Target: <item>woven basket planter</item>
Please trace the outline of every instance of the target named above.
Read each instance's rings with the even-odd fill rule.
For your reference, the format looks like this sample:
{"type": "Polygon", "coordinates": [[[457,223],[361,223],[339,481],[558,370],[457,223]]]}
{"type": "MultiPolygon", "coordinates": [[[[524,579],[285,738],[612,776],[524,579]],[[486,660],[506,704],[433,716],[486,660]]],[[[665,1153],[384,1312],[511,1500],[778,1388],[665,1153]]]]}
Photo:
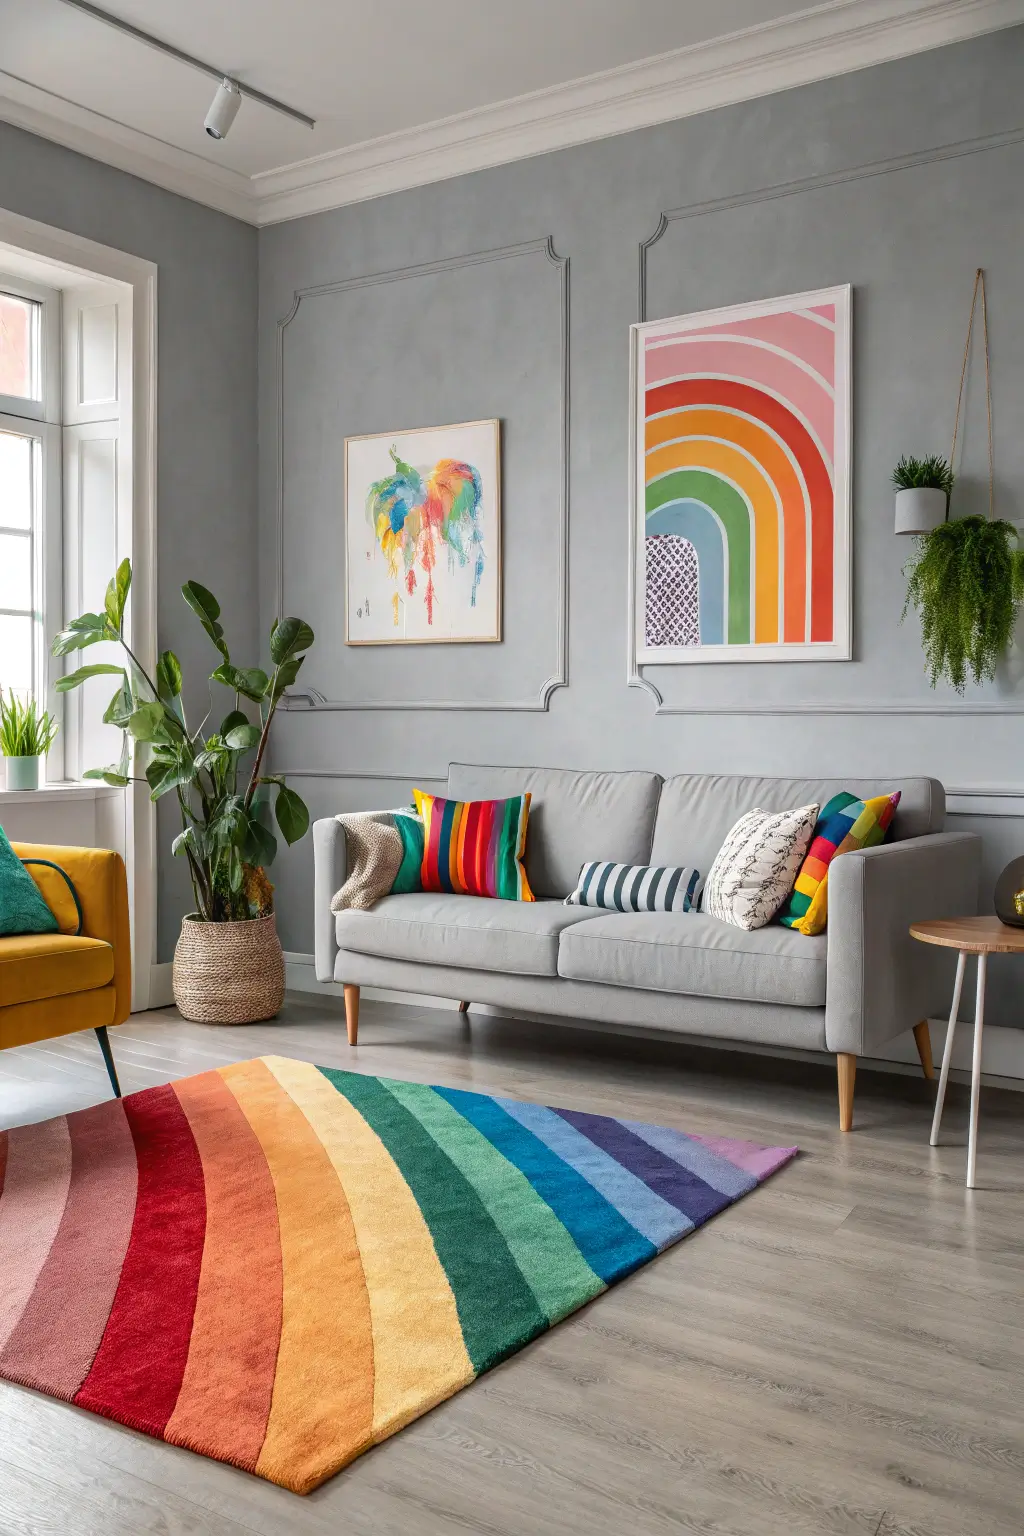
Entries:
{"type": "Polygon", "coordinates": [[[285,975],[283,954],[273,913],[264,917],[243,921],[206,922],[193,915],[184,917],[173,961],[173,995],[182,1017],[198,1023],[245,1024],[269,1019],[279,1011],[283,1001],[285,975]]]}

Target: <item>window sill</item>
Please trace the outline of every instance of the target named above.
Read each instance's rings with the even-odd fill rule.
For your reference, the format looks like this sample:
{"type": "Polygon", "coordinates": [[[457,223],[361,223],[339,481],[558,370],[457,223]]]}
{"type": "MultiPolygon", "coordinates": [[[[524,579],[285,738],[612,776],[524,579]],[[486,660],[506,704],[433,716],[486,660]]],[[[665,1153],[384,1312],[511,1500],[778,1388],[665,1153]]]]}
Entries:
{"type": "Polygon", "coordinates": [[[123,793],[121,789],[99,782],[95,783],[72,782],[49,782],[34,790],[9,790],[0,786],[0,804],[42,801],[49,803],[56,801],[85,801],[114,796],[123,793]]]}

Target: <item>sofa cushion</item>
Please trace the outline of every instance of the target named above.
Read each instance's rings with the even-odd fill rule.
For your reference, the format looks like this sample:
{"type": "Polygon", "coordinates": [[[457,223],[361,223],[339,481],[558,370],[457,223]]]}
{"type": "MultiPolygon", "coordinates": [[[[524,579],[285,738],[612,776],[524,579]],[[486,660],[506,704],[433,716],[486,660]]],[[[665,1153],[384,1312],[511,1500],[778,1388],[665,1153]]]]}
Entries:
{"type": "Polygon", "coordinates": [[[704,914],[630,913],[588,918],[563,932],[559,943],[558,974],[564,978],[654,991],[821,1008],[825,1002],[827,938],[807,938],[775,924],[748,932],[704,914]]]}
{"type": "Polygon", "coordinates": [[[337,942],[342,949],[399,960],[499,972],[554,977],[557,973],[558,936],[563,928],[587,918],[586,911],[551,901],[525,903],[448,894],[425,892],[386,897],[368,911],[346,910],[336,918],[337,942]]]}
{"type": "Polygon", "coordinates": [[[0,1008],[93,990],[105,986],[112,981],[114,972],[114,952],[111,945],[101,940],[55,933],[0,937],[0,1008]]]}
{"type": "Polygon", "coordinates": [[[942,784],[932,779],[892,775],[883,780],[845,779],[791,779],[749,776],[685,774],[668,779],[663,787],[655,826],[651,864],[691,864],[707,872],[730,830],[741,816],[755,808],[779,812],[812,802],[823,805],[844,789],[861,800],[901,790],[901,798],[889,838],[894,841],[944,830],[945,798],[942,784]]]}
{"type": "MultiPolygon", "coordinates": [[[[449,768],[448,795],[459,800],[502,798],[529,791],[532,797],[527,838],[525,864],[531,887],[537,897],[565,897],[573,890],[583,864],[596,859],[626,864],[648,864],[662,780],[657,774],[645,772],[580,771],[531,767],[498,767],[452,763],[449,768]]],[[[671,861],[684,864],[695,861],[685,858],[671,861]]]]}

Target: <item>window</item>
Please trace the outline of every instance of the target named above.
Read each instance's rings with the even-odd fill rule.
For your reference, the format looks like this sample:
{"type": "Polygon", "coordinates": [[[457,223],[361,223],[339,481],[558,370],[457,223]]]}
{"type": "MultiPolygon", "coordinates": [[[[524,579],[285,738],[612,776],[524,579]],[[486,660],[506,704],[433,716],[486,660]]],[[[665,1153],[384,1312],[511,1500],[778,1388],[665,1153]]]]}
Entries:
{"type": "Polygon", "coordinates": [[[49,612],[60,618],[60,459],[59,294],[0,276],[0,687],[22,694],[32,694],[45,703],[47,694],[46,633],[49,612]]]}

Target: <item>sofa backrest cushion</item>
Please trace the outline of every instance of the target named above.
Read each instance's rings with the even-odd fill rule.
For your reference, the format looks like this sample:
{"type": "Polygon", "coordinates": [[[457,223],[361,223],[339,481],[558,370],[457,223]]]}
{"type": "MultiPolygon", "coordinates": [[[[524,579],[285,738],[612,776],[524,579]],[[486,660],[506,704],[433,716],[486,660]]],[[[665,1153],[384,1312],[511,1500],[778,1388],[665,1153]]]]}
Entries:
{"type": "Polygon", "coordinates": [[[944,787],[934,779],[894,775],[883,779],[791,779],[751,776],[684,774],[665,780],[658,811],[650,862],[659,865],[694,864],[705,876],[726,836],[739,817],[755,808],[778,812],[813,802],[823,806],[833,795],[845,789],[863,799],[900,790],[902,795],[889,837],[894,841],[943,830],[945,811],[944,787]]]}
{"type": "Polygon", "coordinates": [[[505,798],[528,790],[532,796],[528,825],[525,865],[532,889],[539,898],[565,897],[574,889],[582,865],[589,860],[608,860],[625,864],[648,864],[662,781],[659,775],[645,772],[580,771],[534,767],[502,767],[453,763],[448,772],[448,796],[461,800],[505,798]]]}

